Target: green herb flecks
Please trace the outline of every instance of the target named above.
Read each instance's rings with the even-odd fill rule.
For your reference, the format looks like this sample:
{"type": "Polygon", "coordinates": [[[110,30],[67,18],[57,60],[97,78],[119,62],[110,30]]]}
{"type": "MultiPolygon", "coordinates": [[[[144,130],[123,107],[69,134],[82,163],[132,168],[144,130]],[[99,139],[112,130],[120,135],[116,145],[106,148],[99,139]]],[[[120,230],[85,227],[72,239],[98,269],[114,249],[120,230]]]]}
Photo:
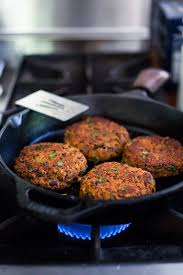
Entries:
{"type": "Polygon", "coordinates": [[[97,163],[101,160],[96,156],[95,158],[95,156],[90,159],[90,160],[95,163],[97,163]]]}
{"type": "Polygon", "coordinates": [[[105,179],[100,179],[99,181],[100,183],[104,183],[108,181],[105,179]]]}
{"type": "Polygon", "coordinates": [[[40,151],[44,149],[45,147],[45,145],[39,145],[35,147],[35,151],[40,151]]]}
{"type": "Polygon", "coordinates": [[[126,187],[122,187],[122,191],[125,192],[126,192],[126,187]]]}
{"type": "Polygon", "coordinates": [[[32,169],[33,168],[32,164],[29,164],[27,165],[28,169],[32,169]]]}
{"type": "Polygon", "coordinates": [[[57,164],[57,166],[63,166],[65,164],[61,161],[58,161],[57,164]]]}
{"type": "Polygon", "coordinates": [[[40,162],[40,166],[45,166],[46,164],[46,162],[42,162],[41,164],[40,162]]]}
{"type": "Polygon", "coordinates": [[[120,169],[116,167],[111,167],[113,168],[109,168],[114,171],[118,171],[120,169]]]}
{"type": "Polygon", "coordinates": [[[56,157],[57,156],[56,152],[52,152],[49,156],[51,158],[56,157]]]}
{"type": "Polygon", "coordinates": [[[115,180],[117,178],[118,174],[118,172],[119,168],[115,167],[111,167],[113,168],[109,168],[114,171],[115,180]]]}
{"type": "Polygon", "coordinates": [[[129,161],[125,159],[123,159],[122,163],[123,161],[123,163],[128,165],[129,163],[129,161]]]}
{"type": "Polygon", "coordinates": [[[98,175],[97,173],[97,178],[99,178],[103,175],[99,173],[98,175]]]}
{"type": "Polygon", "coordinates": [[[118,173],[118,171],[115,171],[115,179],[117,179],[118,173]]]}
{"type": "Polygon", "coordinates": [[[171,173],[176,173],[177,172],[177,168],[173,165],[169,165],[166,169],[168,171],[173,172],[171,173]]]}

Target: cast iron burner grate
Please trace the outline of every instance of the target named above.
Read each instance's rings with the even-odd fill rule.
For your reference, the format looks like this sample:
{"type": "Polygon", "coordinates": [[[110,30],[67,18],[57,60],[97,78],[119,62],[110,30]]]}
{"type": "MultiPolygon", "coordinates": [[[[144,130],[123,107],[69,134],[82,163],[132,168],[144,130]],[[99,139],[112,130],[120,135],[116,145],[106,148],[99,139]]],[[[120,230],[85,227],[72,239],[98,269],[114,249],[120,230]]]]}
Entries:
{"type": "MultiPolygon", "coordinates": [[[[83,224],[58,224],[57,226],[59,233],[63,234],[72,238],[86,240],[91,240],[92,228],[92,226],[91,225],[83,224]]],[[[100,226],[99,229],[100,238],[103,239],[104,239],[116,236],[118,234],[119,234],[127,229],[131,224],[132,223],[127,223],[129,224],[113,225],[100,226]]]]}

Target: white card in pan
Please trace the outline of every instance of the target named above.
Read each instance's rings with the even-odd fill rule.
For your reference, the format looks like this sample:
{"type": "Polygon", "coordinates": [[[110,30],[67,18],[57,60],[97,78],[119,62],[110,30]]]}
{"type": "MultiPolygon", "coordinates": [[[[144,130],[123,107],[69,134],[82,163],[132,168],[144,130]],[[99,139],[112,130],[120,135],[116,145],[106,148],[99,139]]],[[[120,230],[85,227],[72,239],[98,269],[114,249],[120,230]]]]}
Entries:
{"type": "Polygon", "coordinates": [[[88,110],[89,106],[57,95],[48,92],[43,90],[39,90],[39,91],[33,93],[15,102],[15,104],[19,105],[37,112],[53,117],[62,121],[66,121],[88,110]]]}

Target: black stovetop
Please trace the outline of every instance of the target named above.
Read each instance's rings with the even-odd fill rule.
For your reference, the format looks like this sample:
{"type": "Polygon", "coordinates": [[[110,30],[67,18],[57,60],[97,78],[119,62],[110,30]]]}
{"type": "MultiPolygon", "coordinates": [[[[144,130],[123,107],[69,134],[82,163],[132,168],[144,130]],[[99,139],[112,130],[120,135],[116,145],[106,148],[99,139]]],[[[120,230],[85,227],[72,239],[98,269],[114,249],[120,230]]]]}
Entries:
{"type": "MultiPolygon", "coordinates": [[[[126,92],[132,89],[132,85],[138,73],[142,70],[152,65],[148,54],[124,55],[85,55],[59,55],[32,55],[24,56],[17,71],[16,80],[12,86],[12,94],[7,108],[12,108],[15,101],[33,92],[41,89],[46,90],[55,94],[63,96],[79,94],[111,93],[116,94],[126,92]]],[[[159,101],[164,99],[163,93],[160,90],[155,96],[159,101]]]]}
{"type": "MultiPolygon", "coordinates": [[[[183,219],[181,215],[183,211],[183,204],[182,199],[183,193],[179,193],[171,203],[174,208],[181,212],[172,214],[168,209],[164,211],[157,216],[151,216],[147,219],[132,225],[127,229],[114,237],[107,239],[101,241],[101,247],[97,246],[96,240],[78,240],[65,235],[58,232],[57,225],[44,222],[18,208],[16,204],[16,194],[15,190],[10,193],[8,190],[1,190],[0,195],[0,264],[84,264],[101,263],[105,264],[116,263],[138,263],[183,262],[183,219]]],[[[0,182],[6,183],[7,185],[12,184],[11,180],[6,176],[0,175],[0,182]]]]}
{"type": "MultiPolygon", "coordinates": [[[[97,237],[90,241],[74,239],[59,233],[55,224],[49,224],[34,217],[18,208],[16,204],[16,192],[14,183],[5,175],[0,174],[0,195],[0,266],[9,264],[34,265],[44,264],[49,265],[73,265],[88,264],[108,264],[115,264],[117,268],[112,272],[120,270],[120,264],[130,264],[130,266],[135,263],[162,263],[183,262],[183,214],[183,208],[182,193],[169,203],[181,213],[178,213],[166,209],[157,216],[152,215],[147,219],[132,225],[125,231],[113,237],[100,242],[97,237]],[[11,185],[11,193],[8,187],[11,185]]],[[[123,92],[130,88],[135,77],[140,70],[148,66],[150,62],[147,56],[126,57],[122,56],[105,55],[97,56],[79,56],[47,55],[39,56],[36,55],[24,57],[18,71],[15,83],[12,87],[12,96],[9,102],[8,108],[14,106],[14,101],[32,92],[40,89],[44,89],[60,95],[67,95],[80,93],[85,93],[90,94],[104,92],[111,92],[116,93],[123,92]]],[[[106,270],[111,270],[110,267],[106,270]]]]}

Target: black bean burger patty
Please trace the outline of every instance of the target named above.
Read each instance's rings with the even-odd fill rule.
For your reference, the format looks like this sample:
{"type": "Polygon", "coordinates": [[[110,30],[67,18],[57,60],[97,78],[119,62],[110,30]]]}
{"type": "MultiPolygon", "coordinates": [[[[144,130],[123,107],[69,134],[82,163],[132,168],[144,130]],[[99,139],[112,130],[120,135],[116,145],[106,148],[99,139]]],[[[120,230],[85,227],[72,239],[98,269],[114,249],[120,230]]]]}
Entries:
{"type": "Polygon", "coordinates": [[[154,179],[150,173],[139,168],[130,167],[130,166],[116,162],[106,162],[96,166],[91,170],[81,179],[80,188],[80,197],[87,197],[96,200],[100,200],[121,199],[125,198],[126,199],[140,196],[150,194],[156,191],[156,187],[154,179]]]}
{"type": "Polygon", "coordinates": [[[125,128],[118,124],[108,119],[100,117],[95,116],[93,117],[88,117],[83,120],[73,124],[69,126],[65,129],[64,138],[64,142],[73,146],[81,150],[81,151],[89,161],[91,161],[95,163],[109,160],[114,158],[120,156],[123,150],[124,146],[127,142],[129,140],[129,136],[128,132],[125,128]]]}
{"type": "Polygon", "coordinates": [[[74,182],[78,179],[78,178],[87,168],[87,163],[86,159],[82,153],[76,148],[66,144],[60,143],[51,143],[40,143],[24,147],[21,151],[15,162],[14,169],[17,174],[21,177],[27,180],[36,185],[37,185],[54,190],[60,190],[70,186],[74,182]]]}
{"type": "Polygon", "coordinates": [[[123,154],[123,162],[132,166],[141,168],[148,171],[152,173],[152,175],[156,178],[162,177],[173,176],[177,175],[183,172],[183,148],[180,142],[174,139],[169,137],[155,136],[142,136],[138,137],[126,144],[123,154]]]}

